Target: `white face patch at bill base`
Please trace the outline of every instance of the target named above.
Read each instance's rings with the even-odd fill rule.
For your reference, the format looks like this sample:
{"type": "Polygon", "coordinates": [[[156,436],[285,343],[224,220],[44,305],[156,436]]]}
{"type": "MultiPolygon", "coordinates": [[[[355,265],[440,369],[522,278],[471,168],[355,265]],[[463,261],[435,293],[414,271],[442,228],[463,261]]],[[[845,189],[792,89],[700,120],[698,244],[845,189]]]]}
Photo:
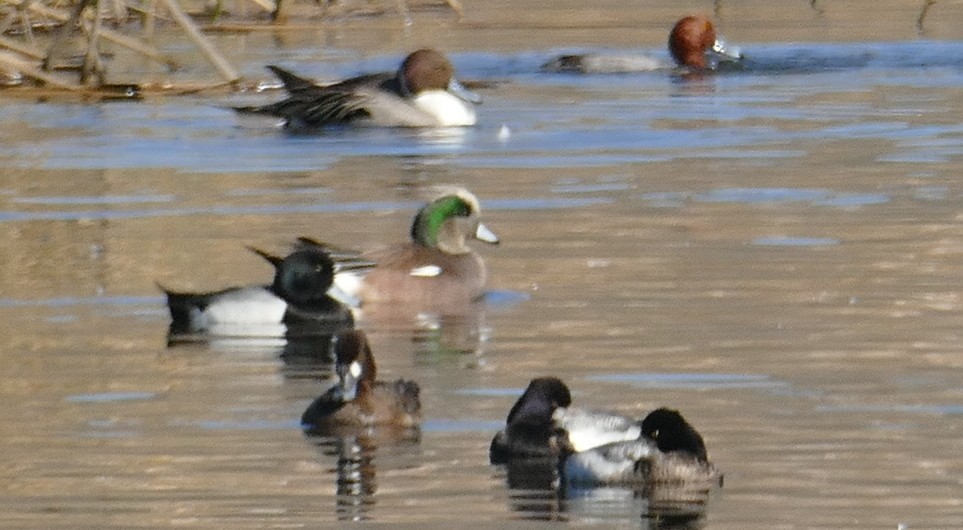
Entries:
{"type": "Polygon", "coordinates": [[[434,265],[428,265],[420,267],[414,268],[410,270],[409,275],[417,277],[434,277],[439,275],[442,271],[441,267],[434,265]]]}
{"type": "Polygon", "coordinates": [[[341,399],[345,401],[352,401],[357,397],[358,387],[358,381],[363,371],[361,363],[354,361],[348,365],[346,373],[338,371],[341,379],[340,388],[341,386],[341,399]]]}
{"type": "Polygon", "coordinates": [[[360,364],[356,360],[350,364],[349,368],[349,372],[353,378],[358,379],[362,372],[362,368],[360,364]]]}

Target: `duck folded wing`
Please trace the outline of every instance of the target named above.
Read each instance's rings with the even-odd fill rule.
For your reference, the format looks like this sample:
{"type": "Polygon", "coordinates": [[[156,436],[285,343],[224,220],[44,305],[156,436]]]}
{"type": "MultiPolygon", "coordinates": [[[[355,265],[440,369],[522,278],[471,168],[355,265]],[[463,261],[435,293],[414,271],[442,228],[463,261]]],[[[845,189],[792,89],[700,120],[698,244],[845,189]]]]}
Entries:
{"type": "Polygon", "coordinates": [[[570,484],[587,485],[640,483],[646,481],[650,466],[648,462],[657,455],[658,451],[654,444],[647,440],[638,440],[630,442],[616,442],[573,454],[566,458],[561,469],[566,483],[570,484]]]}
{"type": "Polygon", "coordinates": [[[315,127],[345,123],[358,119],[370,117],[370,111],[363,106],[367,98],[356,93],[333,90],[322,90],[310,91],[303,94],[297,94],[287,99],[275,103],[262,106],[246,107],[235,107],[236,111],[244,113],[266,114],[287,119],[290,125],[310,126],[315,127]]]}

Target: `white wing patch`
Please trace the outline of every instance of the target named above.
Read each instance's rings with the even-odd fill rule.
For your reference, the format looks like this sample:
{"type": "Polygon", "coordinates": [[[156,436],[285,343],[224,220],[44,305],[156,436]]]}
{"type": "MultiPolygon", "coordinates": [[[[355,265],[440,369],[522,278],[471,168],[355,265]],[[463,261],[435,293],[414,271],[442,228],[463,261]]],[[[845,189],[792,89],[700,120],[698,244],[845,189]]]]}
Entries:
{"type": "Polygon", "coordinates": [[[428,265],[420,267],[414,268],[409,271],[409,275],[417,277],[435,277],[439,275],[442,271],[441,267],[434,265],[428,265]]]}

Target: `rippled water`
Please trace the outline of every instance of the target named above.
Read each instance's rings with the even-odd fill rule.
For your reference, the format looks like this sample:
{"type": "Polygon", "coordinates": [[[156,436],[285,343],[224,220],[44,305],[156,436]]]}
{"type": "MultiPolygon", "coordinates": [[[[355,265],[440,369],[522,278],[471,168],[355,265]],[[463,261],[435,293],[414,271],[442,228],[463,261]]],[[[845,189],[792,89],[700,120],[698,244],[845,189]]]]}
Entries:
{"type": "MultiPolygon", "coordinates": [[[[365,130],[292,137],[264,123],[239,121],[224,105],[274,100],[278,93],[151,98],[144,102],[0,101],[0,319],[3,420],[0,515],[5,527],[91,526],[314,527],[355,519],[387,523],[505,525],[525,519],[588,526],[752,528],[963,528],[963,355],[961,344],[963,261],[963,43],[936,39],[961,6],[945,5],[929,27],[938,34],[914,41],[912,9],[906,34],[858,34],[854,43],[838,37],[856,26],[846,13],[816,12],[800,1],[783,12],[746,18],[738,6],[722,9],[724,34],[751,58],[750,69],[685,81],[663,72],[594,77],[540,74],[537,66],[556,52],[604,48],[576,27],[494,38],[517,27],[503,20],[446,27],[454,61],[463,78],[487,82],[478,128],[452,132],[365,130]],[[502,246],[481,249],[492,273],[490,291],[478,311],[442,316],[395,310],[364,317],[382,378],[414,378],[421,386],[426,419],[419,433],[400,438],[384,432],[318,439],[302,434],[297,419],[330,374],[322,344],[308,341],[222,339],[167,346],[167,313],[157,285],[200,290],[268,281],[269,268],[244,245],[280,250],[298,234],[369,249],[404,237],[423,186],[464,183],[482,199],[486,224],[500,234],[502,246]],[[549,373],[568,381],[576,403],[638,416],[662,404],[680,409],[704,435],[712,459],[727,477],[697,520],[651,519],[653,499],[619,487],[557,494],[488,464],[488,443],[529,378],[549,373]],[[780,42],[758,20],[785,30],[803,44],[780,42]]],[[[291,42],[274,42],[265,34],[245,35],[238,51],[250,76],[274,61],[323,80],[391,65],[418,37],[399,38],[383,53],[357,53],[358,42],[383,43],[401,31],[389,22],[360,21],[364,35],[333,36],[318,55],[315,29],[292,33],[291,42]]],[[[901,27],[897,2],[884,3],[885,27],[901,27]]],[[[649,51],[622,40],[607,47],[649,51]]],[[[610,22],[605,38],[627,31],[610,22]]],[[[444,15],[428,12],[414,27],[444,15]]],[[[515,13],[523,25],[535,8],[515,13]]]]}

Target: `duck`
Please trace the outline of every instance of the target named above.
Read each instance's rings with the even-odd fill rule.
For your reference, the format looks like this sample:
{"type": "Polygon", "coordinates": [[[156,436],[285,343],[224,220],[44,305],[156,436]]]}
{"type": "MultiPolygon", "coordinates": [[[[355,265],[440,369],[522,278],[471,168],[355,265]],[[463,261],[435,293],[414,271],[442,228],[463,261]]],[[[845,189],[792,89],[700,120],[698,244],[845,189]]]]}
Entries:
{"type": "Polygon", "coordinates": [[[641,435],[642,427],[637,420],[611,413],[570,407],[572,402],[570,390],[558,377],[535,377],[510,410],[505,427],[495,435],[490,445],[490,461],[494,464],[508,463],[516,459],[555,459],[615,442],[637,440],[641,435]]]}
{"type": "Polygon", "coordinates": [[[553,59],[542,66],[543,71],[556,72],[599,73],[624,73],[650,71],[678,67],[693,72],[713,70],[720,61],[737,62],[743,58],[738,48],[731,47],[718,35],[712,22],[708,17],[701,15],[690,15],[677,20],[668,37],[668,48],[675,64],[667,64],[657,58],[635,54],[600,54],[566,55],[553,59]]]}
{"type": "MultiPolygon", "coordinates": [[[[495,245],[500,243],[499,237],[480,221],[481,206],[476,196],[463,187],[440,187],[435,190],[434,197],[417,212],[411,225],[410,240],[366,253],[357,253],[358,257],[377,263],[372,269],[343,275],[337,279],[338,287],[346,293],[345,297],[359,300],[362,308],[368,305],[406,304],[413,307],[463,306],[483,297],[488,277],[487,268],[482,257],[466,244],[469,239],[495,245]]],[[[307,237],[300,237],[297,244],[337,252],[347,260],[350,252],[307,237]]]]}
{"type": "Polygon", "coordinates": [[[170,335],[200,333],[241,336],[282,336],[289,326],[320,324],[338,326],[352,326],[353,318],[351,308],[330,295],[335,276],[370,268],[373,264],[359,260],[348,263],[336,263],[326,251],[316,248],[301,248],[282,258],[258,252],[274,266],[275,274],[272,284],[236,287],[216,291],[199,293],[177,292],[158,285],[165,294],[171,318],[170,335]]]}
{"type": "Polygon", "coordinates": [[[617,441],[568,454],[561,462],[559,472],[565,484],[579,486],[626,485],[651,485],[676,484],[711,487],[716,484],[722,485],[723,476],[709,460],[703,438],[678,410],[662,407],[649,413],[641,422],[641,436],[633,440],[617,441]]]}
{"type": "Polygon", "coordinates": [[[329,85],[321,85],[275,65],[267,66],[279,79],[288,93],[288,98],[278,102],[261,106],[234,107],[235,111],[244,114],[264,114],[283,118],[287,129],[307,130],[333,126],[352,125],[390,127],[462,127],[475,125],[477,120],[474,104],[481,103],[481,98],[463,86],[454,76],[454,67],[446,56],[437,50],[426,48],[411,52],[404,60],[397,71],[362,75],[329,85]]]}
{"type": "Polygon", "coordinates": [[[304,412],[301,419],[302,427],[309,432],[319,433],[338,428],[365,428],[379,426],[407,429],[416,428],[421,420],[420,389],[416,382],[403,379],[388,382],[376,380],[377,369],[366,334],[362,329],[346,330],[334,336],[331,345],[338,381],[323,394],[314,400],[304,412]]]}

